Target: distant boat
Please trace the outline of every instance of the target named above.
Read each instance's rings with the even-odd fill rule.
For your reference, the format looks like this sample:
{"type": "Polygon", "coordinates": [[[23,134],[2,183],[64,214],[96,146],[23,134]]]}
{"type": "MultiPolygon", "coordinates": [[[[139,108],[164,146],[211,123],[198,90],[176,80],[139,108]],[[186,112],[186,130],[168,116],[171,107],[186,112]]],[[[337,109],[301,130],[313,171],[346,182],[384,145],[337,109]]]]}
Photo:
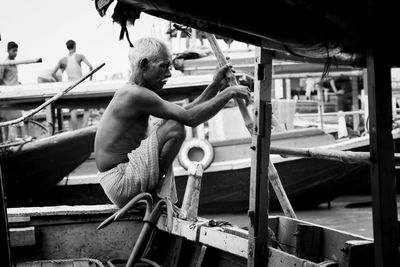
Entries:
{"type": "MultiPolygon", "coordinates": [[[[369,164],[349,164],[335,161],[310,158],[302,158],[294,157],[284,158],[278,155],[271,155],[271,159],[277,169],[288,197],[295,209],[305,209],[314,208],[318,205],[355,190],[368,188],[370,183],[369,164]]],[[[248,197],[250,170],[250,138],[238,139],[211,143],[214,153],[214,157],[209,167],[205,170],[202,181],[199,212],[203,214],[211,213],[242,212],[248,209],[248,197]]],[[[91,157],[43,196],[35,200],[31,205],[82,205],[110,203],[97,181],[95,160],[91,157]]],[[[369,151],[369,137],[365,136],[341,141],[336,141],[333,136],[314,128],[309,128],[272,134],[271,141],[273,146],[300,147],[322,147],[341,150],[364,151],[369,151]]],[[[174,163],[174,168],[179,199],[182,200],[187,178],[187,173],[177,159],[174,163]]],[[[270,209],[279,211],[280,207],[272,188],[270,188],[270,209]]],[[[400,147],[400,134],[397,130],[393,135],[396,147],[400,147]]]]}
{"type": "Polygon", "coordinates": [[[9,206],[16,206],[27,205],[34,199],[45,194],[56,184],[77,167],[88,159],[93,150],[96,127],[90,127],[85,129],[66,132],[47,137],[22,144],[5,148],[0,151],[0,160],[2,175],[5,182],[5,192],[9,206]]]}
{"type": "MultiPolygon", "coordinates": [[[[13,177],[7,186],[10,193],[9,205],[58,205],[101,204],[109,202],[96,178],[97,169],[93,157],[86,159],[93,150],[94,128],[87,128],[77,132],[65,133],[64,145],[58,143],[52,144],[52,140],[64,136],[64,134],[26,145],[40,144],[44,147],[53,147],[49,150],[39,150],[38,155],[27,159],[34,175],[31,179],[28,172],[19,165],[10,158],[3,168],[4,176],[13,177]],[[86,143],[76,141],[76,148],[67,143],[80,135],[85,136],[86,143]],[[48,179],[45,175],[43,168],[53,169],[48,179]],[[18,194],[18,185],[22,182],[24,195],[18,194]],[[59,168],[67,162],[71,162],[69,168],[59,168]],[[56,151],[61,155],[52,157],[50,151],[56,151]],[[82,149],[82,157],[73,153],[82,149]],[[62,160],[66,156],[70,157],[71,161],[62,160]],[[83,162],[77,169],[72,168],[83,162]],[[21,176],[17,171],[24,172],[21,176]]],[[[248,198],[250,159],[250,138],[243,124],[235,122],[239,115],[236,108],[228,108],[222,111],[223,115],[214,117],[208,128],[202,125],[203,129],[193,136],[200,138],[213,134],[219,138],[209,139],[214,153],[214,157],[204,176],[200,201],[200,212],[207,213],[226,211],[232,212],[245,210],[248,206],[248,198]],[[198,135],[203,132],[203,137],[198,135]]],[[[286,191],[295,208],[310,208],[344,194],[348,188],[353,188],[369,182],[368,166],[348,164],[314,159],[284,158],[272,155],[271,160],[276,165],[286,191]],[[308,164],[312,170],[306,171],[308,164]]],[[[307,128],[302,130],[290,130],[284,133],[272,133],[272,144],[293,147],[318,147],[330,144],[340,150],[368,150],[368,137],[351,139],[345,142],[336,142],[332,136],[320,130],[307,128]]],[[[95,107],[105,107],[116,89],[123,85],[124,81],[110,81],[104,82],[92,81],[84,84],[55,103],[56,108],[70,107],[76,105],[95,107]]],[[[40,84],[34,89],[21,86],[14,88],[4,87],[0,98],[5,104],[25,107],[34,105],[44,98],[57,92],[62,84],[40,84]]],[[[199,93],[213,78],[209,75],[171,77],[161,95],[171,100],[178,100],[199,93]]],[[[185,182],[186,172],[179,162],[174,163],[178,193],[182,196],[185,182]]],[[[271,209],[279,208],[271,190],[271,209]]],[[[23,154],[15,153],[14,159],[23,158],[23,154]]]]}

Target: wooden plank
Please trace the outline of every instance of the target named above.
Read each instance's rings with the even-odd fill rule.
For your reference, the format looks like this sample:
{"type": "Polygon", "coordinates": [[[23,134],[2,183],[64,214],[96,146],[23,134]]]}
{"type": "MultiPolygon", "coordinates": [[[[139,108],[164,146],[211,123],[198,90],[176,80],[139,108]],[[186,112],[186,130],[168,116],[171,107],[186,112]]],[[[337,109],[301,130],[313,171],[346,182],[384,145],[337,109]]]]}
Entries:
{"type": "Polygon", "coordinates": [[[73,267],[90,267],[93,265],[87,260],[74,260],[73,265],[73,267]]]}
{"type": "Polygon", "coordinates": [[[30,227],[12,228],[10,230],[10,239],[11,247],[13,247],[34,246],[36,244],[35,227],[31,226],[30,227]]]}
{"type": "Polygon", "coordinates": [[[201,184],[203,172],[203,164],[195,162],[191,164],[188,169],[188,178],[186,187],[184,197],[182,202],[181,211],[179,215],[180,218],[185,219],[189,221],[197,221],[197,217],[198,211],[201,184]]]}
{"type": "Polygon", "coordinates": [[[314,267],[321,267],[322,265],[306,260],[300,258],[295,256],[273,248],[270,248],[269,253],[269,261],[268,265],[271,266],[275,266],[296,267],[301,266],[314,267]]]}
{"type": "Polygon", "coordinates": [[[256,60],[257,59],[256,79],[254,85],[254,107],[255,111],[254,116],[254,123],[252,141],[252,150],[250,181],[249,206],[249,219],[250,217],[248,248],[248,267],[259,266],[267,266],[268,260],[268,200],[269,196],[268,187],[269,181],[268,177],[269,155],[272,110],[271,103],[271,93],[272,57],[272,53],[264,49],[257,48],[256,60]]]}
{"type": "Polygon", "coordinates": [[[373,242],[373,240],[371,239],[330,228],[314,224],[304,221],[290,218],[286,217],[278,216],[279,221],[278,228],[275,232],[278,239],[285,251],[294,254],[296,250],[296,239],[293,234],[297,233],[297,225],[300,223],[318,227],[322,228],[322,236],[323,236],[321,244],[322,252],[323,257],[328,260],[333,260],[338,262],[341,266],[345,266],[344,264],[346,260],[345,255],[343,249],[345,247],[345,243],[351,240],[360,240],[368,242],[373,242]]]}
{"type": "MultiPolygon", "coordinates": [[[[17,263],[15,267],[43,267],[43,264],[40,262],[24,262],[20,263],[17,263]]],[[[48,265],[44,267],[49,267],[49,265],[48,265]]],[[[53,267],[52,265],[51,267],[53,267]]]]}
{"type": "Polygon", "coordinates": [[[218,227],[209,228],[207,227],[201,227],[199,237],[199,242],[205,245],[219,249],[241,257],[246,258],[248,254],[248,239],[232,234],[227,233],[222,229],[218,227]]]}
{"type": "Polygon", "coordinates": [[[315,262],[319,262],[323,261],[322,248],[322,241],[323,235],[322,228],[311,225],[299,223],[297,224],[296,241],[296,255],[301,258],[309,260],[315,262]]]}
{"type": "Polygon", "coordinates": [[[2,256],[0,258],[0,266],[11,266],[10,239],[8,225],[7,213],[7,209],[5,197],[5,193],[3,183],[3,178],[1,168],[1,164],[0,166],[0,252],[2,256]]]}
{"type": "Polygon", "coordinates": [[[369,241],[359,240],[351,240],[346,242],[345,246],[343,249],[345,256],[344,262],[344,266],[348,266],[350,267],[354,266],[373,267],[374,265],[374,246],[373,242],[369,241]]]}
{"type": "Polygon", "coordinates": [[[373,46],[368,49],[367,58],[368,88],[369,124],[370,139],[371,167],[371,186],[373,221],[373,230],[375,246],[375,263],[377,267],[399,266],[399,255],[398,246],[399,232],[397,226],[398,215],[397,217],[396,184],[394,173],[394,155],[393,140],[391,132],[392,128],[391,72],[390,65],[386,62],[390,55],[383,52],[385,51],[373,46]]]}
{"type": "Polygon", "coordinates": [[[195,250],[193,255],[192,260],[190,263],[189,267],[201,267],[202,265],[203,260],[207,249],[207,246],[203,245],[198,245],[195,250]]]}
{"type": "Polygon", "coordinates": [[[51,216],[74,215],[104,214],[114,213],[119,210],[115,205],[106,204],[104,205],[94,205],[60,206],[52,206],[36,207],[14,208],[8,208],[7,210],[9,218],[22,217],[28,217],[51,216]]]}

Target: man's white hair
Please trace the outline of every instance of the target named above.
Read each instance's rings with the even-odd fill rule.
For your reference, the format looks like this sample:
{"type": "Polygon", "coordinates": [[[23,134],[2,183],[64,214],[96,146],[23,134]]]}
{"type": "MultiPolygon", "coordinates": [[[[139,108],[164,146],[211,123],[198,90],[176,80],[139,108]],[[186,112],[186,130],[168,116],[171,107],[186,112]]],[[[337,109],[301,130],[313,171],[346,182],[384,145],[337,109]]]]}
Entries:
{"type": "Polygon", "coordinates": [[[157,60],[158,57],[161,51],[168,51],[167,45],[160,40],[152,37],[146,37],[137,40],[133,43],[133,47],[129,51],[129,59],[131,68],[134,73],[137,68],[139,63],[142,59],[146,58],[151,61],[157,60]]]}

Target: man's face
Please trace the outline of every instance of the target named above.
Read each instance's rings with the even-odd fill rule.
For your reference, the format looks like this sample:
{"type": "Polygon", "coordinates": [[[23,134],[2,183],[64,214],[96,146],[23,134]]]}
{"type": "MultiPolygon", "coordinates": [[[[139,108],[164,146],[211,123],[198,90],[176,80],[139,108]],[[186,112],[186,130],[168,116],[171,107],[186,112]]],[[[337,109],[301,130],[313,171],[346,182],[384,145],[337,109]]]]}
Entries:
{"type": "Polygon", "coordinates": [[[15,59],[17,55],[18,49],[19,48],[13,48],[9,50],[8,49],[9,59],[15,59]]]}
{"type": "Polygon", "coordinates": [[[161,90],[171,76],[171,70],[172,62],[170,53],[167,51],[163,51],[155,61],[149,61],[147,70],[146,68],[145,76],[146,82],[151,89],[155,91],[161,90]]]}

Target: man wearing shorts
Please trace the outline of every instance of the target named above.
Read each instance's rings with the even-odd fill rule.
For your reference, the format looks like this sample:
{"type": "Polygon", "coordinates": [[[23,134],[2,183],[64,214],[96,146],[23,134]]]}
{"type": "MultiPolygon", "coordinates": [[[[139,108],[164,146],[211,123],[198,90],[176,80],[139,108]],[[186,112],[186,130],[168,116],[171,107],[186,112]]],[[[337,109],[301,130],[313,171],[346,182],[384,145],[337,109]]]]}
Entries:
{"type": "Polygon", "coordinates": [[[106,194],[113,203],[120,207],[124,206],[128,201],[141,192],[156,193],[158,197],[169,197],[173,202],[177,202],[174,179],[171,166],[185,138],[185,132],[184,125],[194,127],[210,119],[231,99],[235,97],[248,100],[250,96],[249,89],[242,85],[227,87],[227,77],[230,66],[223,67],[216,73],[212,82],[198,98],[183,108],[178,105],[164,100],[157,94],[163,87],[171,76],[171,70],[172,60],[170,52],[164,43],[154,38],[142,38],[135,42],[129,52],[129,57],[131,68],[131,78],[125,86],[117,90],[114,96],[100,120],[95,140],[95,154],[96,162],[99,172],[99,180],[106,194]],[[149,115],[163,119],[156,127],[148,131],[149,115]]]}

